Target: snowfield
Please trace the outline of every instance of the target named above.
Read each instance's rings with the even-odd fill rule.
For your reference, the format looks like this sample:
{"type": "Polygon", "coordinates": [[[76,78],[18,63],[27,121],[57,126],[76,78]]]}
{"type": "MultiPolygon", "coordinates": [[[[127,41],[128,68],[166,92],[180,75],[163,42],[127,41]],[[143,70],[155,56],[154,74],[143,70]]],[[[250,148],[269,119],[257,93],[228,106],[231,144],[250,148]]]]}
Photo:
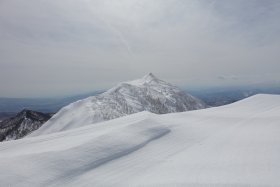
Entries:
{"type": "Polygon", "coordinates": [[[82,127],[55,133],[6,142],[0,144],[0,186],[126,186],[243,186],[280,186],[280,96],[272,95],[257,95],[242,101],[226,106],[186,112],[160,115],[144,112],[134,114],[104,122],[88,125],[83,124],[82,127]]]}

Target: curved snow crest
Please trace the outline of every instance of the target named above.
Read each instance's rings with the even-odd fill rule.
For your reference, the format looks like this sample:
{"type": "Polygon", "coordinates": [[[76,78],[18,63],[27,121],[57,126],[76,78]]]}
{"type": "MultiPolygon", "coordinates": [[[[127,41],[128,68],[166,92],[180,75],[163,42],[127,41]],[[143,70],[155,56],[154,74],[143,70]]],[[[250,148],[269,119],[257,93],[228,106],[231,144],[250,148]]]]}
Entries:
{"type": "Polygon", "coordinates": [[[16,156],[21,155],[39,154],[43,153],[59,151],[70,149],[77,147],[105,134],[115,132],[113,131],[120,128],[124,128],[133,124],[140,123],[144,121],[151,121],[155,119],[159,121],[156,117],[156,114],[144,111],[134,114],[109,121],[101,122],[101,125],[97,125],[93,124],[78,128],[72,129],[67,131],[63,131],[50,134],[40,135],[42,136],[28,137],[23,139],[12,141],[5,142],[5,144],[1,144],[0,149],[0,157],[6,157],[10,155],[16,156]],[[8,151],[4,151],[7,149],[8,147],[8,151]]]}
{"type": "Polygon", "coordinates": [[[58,132],[92,124],[113,119],[143,111],[147,111],[158,114],[162,114],[187,111],[201,109],[208,107],[203,102],[196,98],[183,92],[179,88],[157,78],[152,74],[148,74],[141,79],[133,81],[121,83],[104,93],[97,96],[93,96],[73,103],[63,108],[39,129],[33,132],[30,136],[36,136],[44,134],[48,134],[58,132]]]}
{"type": "MultiPolygon", "coordinates": [[[[165,135],[171,131],[167,128],[160,125],[155,124],[154,125],[155,121],[147,120],[143,120],[142,122],[132,125],[124,129],[101,136],[93,141],[90,141],[94,144],[86,144],[77,148],[75,152],[84,152],[86,149],[88,153],[85,155],[73,155],[75,162],[78,157],[82,162],[78,167],[74,164],[65,168],[63,173],[49,183],[54,186],[67,184],[67,181],[72,182],[73,178],[77,178],[81,175],[111,161],[127,155],[136,151],[142,148],[149,143],[165,135]]],[[[61,158],[68,155],[68,154],[72,154],[72,150],[70,150],[61,154],[61,158]]]]}
{"type": "Polygon", "coordinates": [[[7,142],[0,144],[0,172],[1,186],[113,186],[243,186],[280,186],[279,175],[280,171],[279,162],[280,128],[279,124],[280,118],[280,96],[259,95],[231,105],[191,112],[162,115],[151,114],[147,112],[143,112],[104,122],[97,125],[92,125],[57,133],[7,142]]]}
{"type": "MultiPolygon", "coordinates": [[[[255,114],[257,112],[265,112],[269,114],[270,116],[275,114],[276,111],[280,111],[279,105],[280,101],[280,97],[279,95],[265,94],[256,94],[256,95],[249,97],[231,104],[226,105],[218,107],[219,108],[224,109],[220,111],[225,115],[223,116],[234,116],[236,112],[239,116],[246,116],[255,114]],[[274,112],[269,112],[272,111],[274,112]]],[[[215,111],[215,107],[209,110],[211,110],[215,111]]]]}
{"type": "MultiPolygon", "coordinates": [[[[78,146],[63,150],[64,149],[40,153],[21,155],[13,155],[13,142],[9,142],[9,146],[2,150],[5,156],[1,156],[0,163],[0,167],[5,166],[12,163],[13,167],[7,167],[7,170],[0,172],[0,177],[1,185],[6,186],[10,185],[15,186],[55,186],[65,184],[74,178],[93,170],[102,165],[111,161],[127,155],[140,149],[149,143],[165,135],[170,132],[169,128],[159,123],[150,117],[141,121],[123,126],[114,129],[110,128],[104,133],[96,137],[94,136],[95,132],[94,128],[89,131],[93,134],[93,138],[78,146]],[[19,168],[29,168],[28,174],[19,168]],[[43,175],[38,175],[41,171],[44,167],[43,175]],[[28,180],[26,179],[35,176],[34,180],[28,180]]],[[[24,139],[15,142],[24,141],[23,148],[32,147],[33,142],[36,146],[32,149],[40,149],[40,145],[51,146],[45,144],[52,140],[53,136],[51,135],[47,135],[44,140],[37,143],[32,140],[41,138],[39,137],[24,139]],[[28,141],[32,142],[29,145],[28,141]]],[[[84,138],[84,133],[72,138],[72,142],[84,138]]],[[[65,138],[67,138],[69,132],[63,133],[65,138]]],[[[57,141],[57,145],[64,143],[57,141]]],[[[6,147],[3,143],[0,147],[6,147]]]]}

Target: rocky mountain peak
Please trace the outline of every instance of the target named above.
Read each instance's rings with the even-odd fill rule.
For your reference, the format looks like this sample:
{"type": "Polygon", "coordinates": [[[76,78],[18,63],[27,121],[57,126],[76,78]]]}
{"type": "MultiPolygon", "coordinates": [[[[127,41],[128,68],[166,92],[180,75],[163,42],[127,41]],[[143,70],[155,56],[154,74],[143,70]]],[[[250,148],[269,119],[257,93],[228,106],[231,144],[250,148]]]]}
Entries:
{"type": "Polygon", "coordinates": [[[155,81],[160,80],[152,73],[150,73],[146,75],[143,77],[144,80],[149,81],[155,81]]]}
{"type": "Polygon", "coordinates": [[[29,109],[24,109],[15,116],[4,120],[4,121],[0,122],[0,141],[11,140],[21,138],[25,136],[31,132],[39,128],[44,123],[51,118],[51,115],[35,111],[27,110],[29,109]]]}
{"type": "Polygon", "coordinates": [[[162,114],[192,110],[202,109],[207,107],[205,103],[198,99],[182,91],[177,87],[171,84],[161,80],[151,73],[137,80],[120,83],[106,92],[97,96],[90,97],[73,103],[63,108],[39,129],[30,135],[31,136],[53,133],[88,125],[128,115],[139,112],[146,111],[158,114],[162,114]]]}

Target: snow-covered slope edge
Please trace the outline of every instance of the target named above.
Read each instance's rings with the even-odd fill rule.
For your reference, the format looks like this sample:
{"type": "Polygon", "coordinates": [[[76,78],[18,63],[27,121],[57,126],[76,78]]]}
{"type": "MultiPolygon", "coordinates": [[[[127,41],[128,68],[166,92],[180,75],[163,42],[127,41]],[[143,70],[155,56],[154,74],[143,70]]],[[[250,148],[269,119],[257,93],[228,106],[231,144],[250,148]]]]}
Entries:
{"type": "Polygon", "coordinates": [[[158,114],[162,114],[176,112],[181,112],[191,110],[202,109],[208,107],[202,101],[180,90],[179,88],[157,78],[151,73],[137,80],[121,83],[104,93],[97,96],[90,97],[86,99],[75,102],[63,108],[39,129],[31,134],[30,136],[34,136],[62,131],[112,119],[143,111],[149,111],[158,114]]]}
{"type": "Polygon", "coordinates": [[[258,95],[242,101],[226,106],[188,112],[159,115],[143,112],[96,124],[61,132],[7,142],[0,144],[0,172],[1,185],[6,186],[200,186],[248,186],[252,187],[267,186],[280,186],[279,174],[280,170],[280,135],[280,96],[268,95],[258,95]]]}
{"type": "Polygon", "coordinates": [[[104,125],[98,127],[94,126],[90,126],[76,129],[75,130],[32,138],[22,139],[24,141],[18,141],[8,142],[0,146],[0,167],[7,169],[0,171],[0,177],[1,185],[6,186],[37,186],[62,185],[82,174],[92,170],[106,163],[129,154],[143,147],[150,142],[161,137],[170,132],[170,129],[154,120],[150,118],[151,114],[144,112],[114,121],[104,122],[104,125]],[[31,176],[35,176],[34,180],[30,179],[31,176]],[[115,123],[120,121],[120,125],[115,123]],[[16,179],[13,174],[17,175],[16,179]],[[40,173],[43,175],[38,175],[40,173]]]}

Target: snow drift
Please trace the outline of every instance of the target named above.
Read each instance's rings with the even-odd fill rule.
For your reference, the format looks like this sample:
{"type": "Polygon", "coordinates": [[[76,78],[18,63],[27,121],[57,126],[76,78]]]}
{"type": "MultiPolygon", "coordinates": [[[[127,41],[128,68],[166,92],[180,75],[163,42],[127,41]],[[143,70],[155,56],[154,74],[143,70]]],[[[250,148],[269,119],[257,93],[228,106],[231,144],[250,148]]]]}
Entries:
{"type": "Polygon", "coordinates": [[[280,96],[268,95],[258,95],[227,106],[194,111],[161,115],[143,112],[96,124],[82,127],[67,131],[7,142],[0,144],[0,176],[1,186],[208,186],[280,186],[280,135],[280,96]]]}

